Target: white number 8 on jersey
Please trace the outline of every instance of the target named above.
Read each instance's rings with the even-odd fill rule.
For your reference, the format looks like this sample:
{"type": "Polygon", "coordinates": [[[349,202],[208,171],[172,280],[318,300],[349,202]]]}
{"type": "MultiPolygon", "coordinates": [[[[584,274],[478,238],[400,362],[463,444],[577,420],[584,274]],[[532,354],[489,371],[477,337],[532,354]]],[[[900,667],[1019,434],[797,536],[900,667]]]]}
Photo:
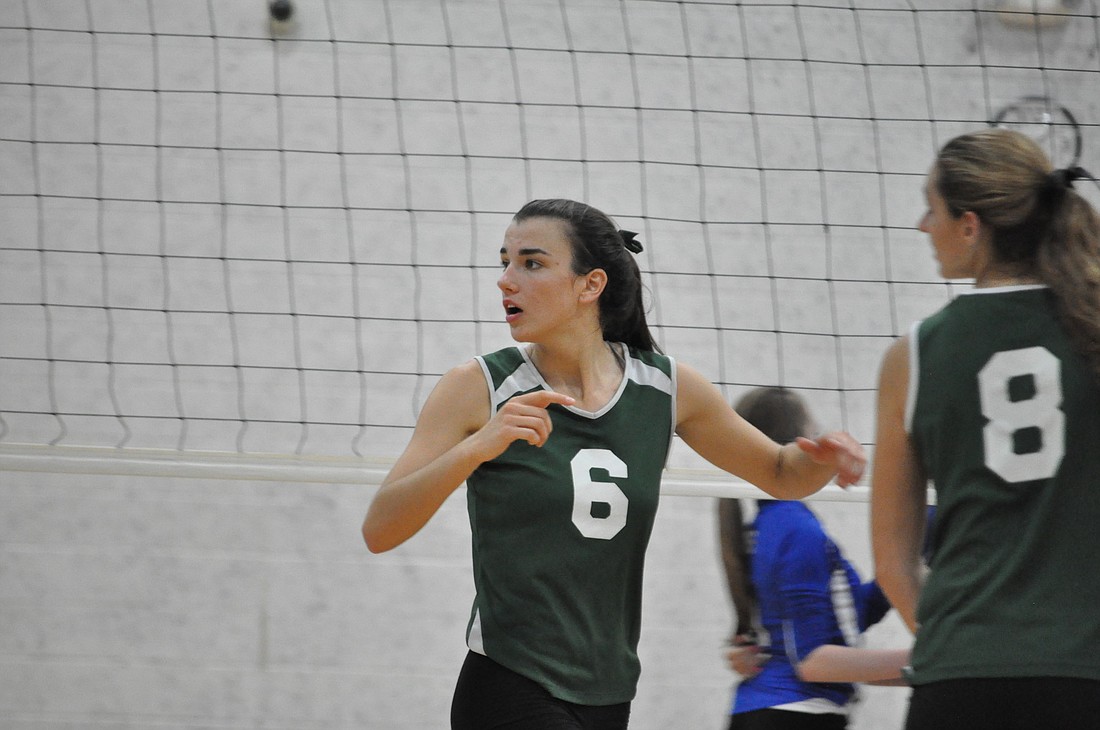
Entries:
{"type": "Polygon", "coordinates": [[[1062,395],[1059,360],[1044,347],[1033,347],[996,353],[978,374],[982,413],[989,420],[983,431],[985,465],[1006,481],[1012,483],[1048,478],[1054,475],[1064,454],[1065,416],[1061,409],[1062,395]],[[1014,437],[1023,429],[1039,429],[1039,445],[1037,450],[1017,454],[1014,437]],[[1023,377],[1031,377],[1033,392],[1030,397],[1013,400],[1010,396],[1010,381],[1023,377]]]}

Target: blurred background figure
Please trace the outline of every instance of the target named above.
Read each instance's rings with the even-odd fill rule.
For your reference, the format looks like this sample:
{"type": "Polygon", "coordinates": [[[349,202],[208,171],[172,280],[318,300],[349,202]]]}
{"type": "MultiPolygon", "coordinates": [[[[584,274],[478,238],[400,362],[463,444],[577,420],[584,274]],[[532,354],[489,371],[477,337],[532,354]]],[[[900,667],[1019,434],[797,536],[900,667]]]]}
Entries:
{"type": "MultiPolygon", "coordinates": [[[[730,668],[742,676],[730,709],[729,730],[783,730],[795,728],[845,728],[856,691],[855,683],[902,684],[902,669],[908,662],[908,649],[862,649],[862,633],[885,616],[890,606],[875,581],[864,582],[808,506],[798,501],[758,500],[755,520],[746,526],[740,500],[720,499],[718,506],[721,555],[736,616],[727,657],[730,668]]],[[[751,390],[736,403],[737,412],[776,442],[786,443],[814,432],[813,420],[803,399],[796,392],[776,386],[751,390]]]]}

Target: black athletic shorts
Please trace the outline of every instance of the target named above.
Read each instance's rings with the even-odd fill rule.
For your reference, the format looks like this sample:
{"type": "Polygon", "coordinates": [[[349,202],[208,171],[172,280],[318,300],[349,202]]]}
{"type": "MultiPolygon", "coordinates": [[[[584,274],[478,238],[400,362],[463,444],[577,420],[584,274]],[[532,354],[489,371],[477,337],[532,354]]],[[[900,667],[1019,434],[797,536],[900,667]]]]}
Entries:
{"type": "Polygon", "coordinates": [[[602,706],[578,705],[555,698],[540,685],[475,652],[469,652],[459,675],[451,708],[451,730],[625,730],[629,718],[630,703],[602,706]]]}
{"type": "Polygon", "coordinates": [[[729,730],[845,730],[848,726],[848,716],[835,713],[807,713],[767,708],[759,710],[730,715],[729,730]]]}
{"type": "Polygon", "coordinates": [[[1074,678],[1038,678],[1004,678],[947,680],[913,687],[905,730],[1081,730],[1100,727],[1100,681],[1074,678]]]}

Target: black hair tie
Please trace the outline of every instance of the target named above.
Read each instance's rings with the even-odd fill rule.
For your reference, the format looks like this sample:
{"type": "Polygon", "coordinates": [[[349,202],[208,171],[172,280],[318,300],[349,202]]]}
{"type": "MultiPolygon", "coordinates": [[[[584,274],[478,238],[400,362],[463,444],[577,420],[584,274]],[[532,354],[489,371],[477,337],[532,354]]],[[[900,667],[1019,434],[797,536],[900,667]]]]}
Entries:
{"type": "Polygon", "coordinates": [[[1085,170],[1079,166],[1057,169],[1048,174],[1048,183],[1062,189],[1068,189],[1073,188],[1073,181],[1080,179],[1091,179],[1091,175],[1085,170]]]}
{"type": "Polygon", "coordinates": [[[620,229],[618,232],[622,240],[623,246],[629,251],[635,254],[640,254],[643,250],[641,243],[636,240],[637,233],[623,229],[620,229]]]}

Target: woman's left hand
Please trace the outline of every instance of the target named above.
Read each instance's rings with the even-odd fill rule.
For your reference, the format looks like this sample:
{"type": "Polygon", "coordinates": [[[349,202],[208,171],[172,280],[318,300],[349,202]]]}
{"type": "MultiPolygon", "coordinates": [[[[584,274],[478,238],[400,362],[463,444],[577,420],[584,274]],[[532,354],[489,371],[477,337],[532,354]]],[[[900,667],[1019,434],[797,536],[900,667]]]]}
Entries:
{"type": "Polygon", "coordinates": [[[763,665],[770,659],[770,655],[751,639],[745,641],[743,636],[739,636],[734,639],[733,645],[726,648],[725,653],[726,662],[730,669],[745,678],[753,677],[760,672],[763,665]]]}
{"type": "Polygon", "coordinates": [[[867,462],[867,458],[863,447],[856,439],[846,432],[830,432],[816,439],[798,437],[796,443],[815,463],[832,466],[837,472],[835,481],[838,486],[847,487],[857,483],[863,475],[867,462]]]}

